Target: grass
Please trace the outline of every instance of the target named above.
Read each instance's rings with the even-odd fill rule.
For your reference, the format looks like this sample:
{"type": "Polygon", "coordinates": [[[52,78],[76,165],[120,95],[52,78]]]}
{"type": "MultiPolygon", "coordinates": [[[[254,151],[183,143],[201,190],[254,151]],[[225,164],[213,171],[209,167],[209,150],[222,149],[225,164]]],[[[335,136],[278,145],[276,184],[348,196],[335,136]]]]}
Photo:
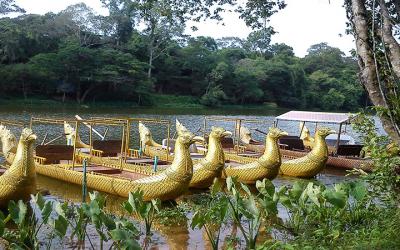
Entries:
{"type": "Polygon", "coordinates": [[[158,107],[182,108],[204,108],[204,106],[200,104],[198,98],[191,96],[166,95],[157,94],[153,94],[151,98],[153,103],[153,106],[158,107]]]}
{"type": "Polygon", "coordinates": [[[253,104],[243,105],[233,105],[229,104],[216,107],[208,107],[200,104],[198,98],[191,96],[165,95],[160,94],[153,94],[150,98],[153,105],[151,106],[138,106],[136,102],[122,101],[101,101],[93,102],[89,101],[81,104],[79,104],[74,100],[67,100],[64,102],[52,99],[48,99],[45,97],[31,97],[27,99],[21,98],[0,99],[0,107],[8,109],[19,108],[50,108],[50,109],[57,108],[77,109],[88,108],[86,109],[95,108],[128,108],[147,107],[161,109],[169,109],[173,108],[182,109],[205,109],[203,110],[211,109],[228,109],[232,110],[236,109],[249,110],[271,110],[280,108],[274,103],[253,104]]]}

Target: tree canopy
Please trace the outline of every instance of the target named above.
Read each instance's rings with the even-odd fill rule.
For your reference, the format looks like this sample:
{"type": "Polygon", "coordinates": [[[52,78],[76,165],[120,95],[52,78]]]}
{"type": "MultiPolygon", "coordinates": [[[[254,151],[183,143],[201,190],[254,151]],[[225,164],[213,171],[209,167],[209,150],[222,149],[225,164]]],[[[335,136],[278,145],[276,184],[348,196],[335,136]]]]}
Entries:
{"type": "Polygon", "coordinates": [[[285,44],[271,44],[271,37],[274,33],[273,28],[268,26],[268,18],[285,5],[283,1],[266,1],[250,0],[245,2],[232,0],[176,1],[103,0],[104,5],[109,9],[110,16],[100,16],[83,3],[72,5],[57,14],[49,13],[42,15],[23,15],[13,18],[5,17],[0,19],[0,89],[3,97],[27,97],[35,96],[82,102],[125,100],[140,105],[152,105],[153,94],[188,95],[197,99],[199,103],[209,106],[228,104],[251,104],[274,103],[282,107],[334,110],[354,110],[365,104],[365,96],[356,76],[357,70],[357,60],[347,56],[340,50],[323,43],[312,45],[304,58],[295,57],[292,47],[285,44]],[[184,33],[187,19],[200,20],[207,18],[221,19],[220,12],[231,8],[240,13],[242,19],[255,30],[247,38],[229,37],[218,39],[207,37],[192,37],[184,33]]]}

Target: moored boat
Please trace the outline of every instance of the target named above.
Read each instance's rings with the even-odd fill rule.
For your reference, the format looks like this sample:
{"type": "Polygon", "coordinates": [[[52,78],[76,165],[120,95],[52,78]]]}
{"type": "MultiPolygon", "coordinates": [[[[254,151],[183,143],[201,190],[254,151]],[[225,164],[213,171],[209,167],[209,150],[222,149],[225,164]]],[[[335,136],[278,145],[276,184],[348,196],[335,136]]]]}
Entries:
{"type": "MultiPolygon", "coordinates": [[[[280,139],[280,143],[282,156],[287,159],[293,159],[305,156],[310,152],[307,146],[311,147],[312,138],[307,130],[306,123],[310,123],[314,124],[316,128],[321,124],[325,124],[338,127],[338,133],[330,135],[326,139],[329,151],[328,159],[325,166],[344,169],[361,169],[367,171],[372,171],[372,160],[370,159],[361,157],[360,154],[363,145],[351,144],[355,141],[349,136],[343,133],[342,129],[348,126],[356,116],[355,114],[318,112],[298,111],[291,111],[276,117],[275,126],[278,126],[279,122],[285,121],[300,122],[302,123],[299,134],[300,136],[292,136],[280,139]]],[[[258,152],[262,152],[266,146],[262,145],[249,143],[245,145],[248,150],[258,152]]]]}
{"type": "MultiPolygon", "coordinates": [[[[18,144],[16,152],[10,152],[14,155],[13,162],[9,168],[0,175],[0,208],[5,208],[10,200],[18,200],[22,199],[25,200],[29,199],[30,195],[36,193],[36,169],[33,157],[34,155],[34,144],[36,137],[30,129],[24,129],[21,134],[18,144]]],[[[3,127],[2,130],[7,129],[3,127]]]]}
{"type": "Polygon", "coordinates": [[[280,167],[280,172],[284,175],[296,177],[309,178],[313,177],[319,173],[325,168],[326,162],[328,158],[328,148],[325,139],[327,135],[336,133],[333,129],[320,127],[316,132],[315,137],[314,145],[312,150],[306,155],[302,157],[294,159],[283,161],[280,167]]]}
{"type": "Polygon", "coordinates": [[[81,165],[76,164],[74,157],[75,147],[70,145],[38,145],[36,148],[35,165],[37,173],[60,180],[80,185],[82,185],[85,169],[86,173],[87,187],[93,189],[125,197],[128,197],[129,192],[141,189],[144,193],[144,199],[147,200],[158,198],[162,200],[175,199],[187,190],[193,173],[193,165],[189,151],[189,146],[197,139],[192,133],[184,133],[178,137],[175,145],[176,149],[176,156],[173,162],[166,170],[161,173],[150,176],[143,175],[120,169],[117,169],[105,166],[101,166],[88,162],[86,169],[81,165]]]}
{"type": "Polygon", "coordinates": [[[261,180],[265,178],[273,179],[277,176],[279,172],[279,168],[281,164],[281,154],[279,150],[278,143],[279,138],[288,134],[278,128],[270,128],[268,134],[266,138],[266,143],[267,147],[263,155],[255,160],[253,162],[241,165],[234,165],[236,166],[229,165],[223,170],[224,176],[228,176],[237,177],[239,181],[250,184],[254,184],[257,180],[261,180]]]}

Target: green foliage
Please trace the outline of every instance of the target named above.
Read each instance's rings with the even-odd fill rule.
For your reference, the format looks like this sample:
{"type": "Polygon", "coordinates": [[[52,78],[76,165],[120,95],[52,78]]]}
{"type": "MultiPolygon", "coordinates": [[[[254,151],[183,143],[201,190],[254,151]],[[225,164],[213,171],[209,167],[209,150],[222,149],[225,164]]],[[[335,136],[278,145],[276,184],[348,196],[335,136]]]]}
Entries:
{"type": "Polygon", "coordinates": [[[159,210],[160,205],[161,201],[157,199],[147,202],[143,200],[143,191],[136,191],[131,193],[130,191],[128,201],[123,203],[123,208],[130,214],[134,214],[138,218],[139,218],[145,222],[145,226],[146,236],[151,235],[151,228],[154,221],[159,210]]]}
{"type": "Polygon", "coordinates": [[[201,97],[200,102],[202,104],[206,106],[210,106],[213,107],[221,105],[221,102],[228,98],[227,97],[225,93],[223,91],[220,85],[219,85],[212,87],[208,92],[201,97]]]}
{"type": "Polygon", "coordinates": [[[43,238],[43,229],[48,228],[46,238],[48,242],[42,242],[51,250],[53,240],[56,236],[62,241],[69,231],[71,240],[77,235],[78,245],[83,244],[86,238],[94,249],[91,238],[86,231],[88,226],[94,227],[98,235],[100,248],[103,248],[103,241],[113,241],[112,247],[118,249],[141,249],[139,245],[133,236],[139,235],[139,232],[131,221],[124,218],[118,218],[104,212],[105,204],[105,198],[95,192],[90,194],[90,202],[81,204],[83,206],[70,206],[66,203],[60,203],[56,201],[45,201],[41,195],[32,196],[29,207],[21,200],[17,202],[11,201],[8,206],[9,217],[5,218],[0,212],[0,237],[7,241],[12,249],[39,249],[42,243],[39,240],[39,232],[43,238]],[[9,228],[6,224],[10,219],[15,223],[16,228],[9,228]]]}
{"type": "Polygon", "coordinates": [[[383,200],[394,203],[398,201],[399,197],[397,192],[400,186],[400,177],[398,174],[398,167],[400,163],[400,158],[398,152],[398,145],[390,141],[389,137],[385,135],[380,135],[377,131],[373,117],[368,116],[364,113],[360,113],[353,124],[355,130],[364,136],[362,137],[364,146],[363,150],[367,156],[371,158],[374,162],[374,173],[363,177],[368,181],[376,194],[383,200]]]}
{"type": "Polygon", "coordinates": [[[0,0],[0,15],[4,15],[13,12],[20,12],[24,13],[26,11],[20,7],[16,4],[15,5],[15,0],[0,0]]]}
{"type": "Polygon", "coordinates": [[[174,1],[102,0],[103,4],[109,9],[110,16],[99,16],[90,8],[82,3],[69,6],[58,14],[49,13],[44,15],[25,15],[12,18],[0,18],[0,49],[0,89],[3,96],[14,98],[22,96],[26,99],[36,97],[65,101],[73,100],[78,103],[102,101],[122,101],[144,106],[157,105],[156,99],[161,95],[192,96],[195,104],[199,103],[205,106],[258,104],[272,102],[284,107],[316,108],[327,110],[355,110],[363,104],[363,90],[358,83],[356,59],[347,57],[338,49],[322,43],[311,46],[305,58],[296,58],[291,47],[284,44],[270,44],[273,28],[268,26],[266,21],[279,10],[285,7],[284,1],[265,1],[253,0],[242,2],[231,0],[196,1],[192,0],[174,1]],[[206,18],[221,20],[221,13],[233,4],[237,4],[231,10],[239,12],[241,17],[253,30],[246,39],[232,37],[215,40],[210,37],[191,37],[184,35],[185,25],[189,19],[197,21],[206,18]]]}

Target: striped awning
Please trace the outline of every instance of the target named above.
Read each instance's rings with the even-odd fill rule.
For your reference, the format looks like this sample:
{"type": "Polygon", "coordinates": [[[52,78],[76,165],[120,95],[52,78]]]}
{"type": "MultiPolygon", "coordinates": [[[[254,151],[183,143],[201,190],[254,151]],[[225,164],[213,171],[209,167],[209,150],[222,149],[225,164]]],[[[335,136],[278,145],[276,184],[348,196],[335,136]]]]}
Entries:
{"type": "Polygon", "coordinates": [[[288,112],[283,114],[277,117],[276,118],[277,122],[278,120],[297,121],[311,122],[326,123],[333,123],[337,124],[346,123],[350,123],[350,120],[354,118],[357,114],[345,113],[335,113],[321,112],[299,111],[290,111],[288,112]]]}

